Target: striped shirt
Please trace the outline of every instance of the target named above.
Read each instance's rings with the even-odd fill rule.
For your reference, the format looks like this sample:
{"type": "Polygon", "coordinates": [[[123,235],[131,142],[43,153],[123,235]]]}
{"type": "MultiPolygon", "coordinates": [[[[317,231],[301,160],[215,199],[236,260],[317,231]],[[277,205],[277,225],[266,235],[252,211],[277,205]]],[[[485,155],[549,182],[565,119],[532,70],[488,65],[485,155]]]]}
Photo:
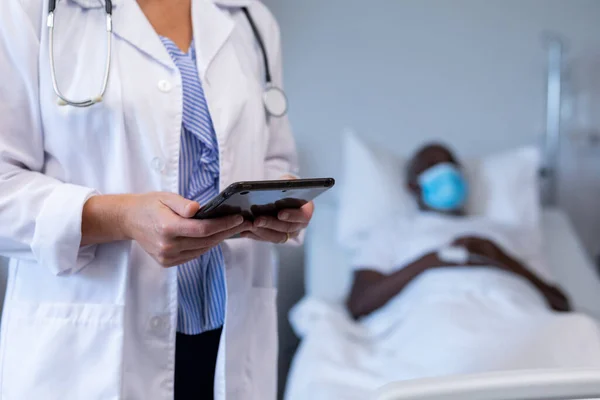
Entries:
{"type": "MultiPolygon", "coordinates": [[[[196,64],[196,55],[193,43],[187,54],[182,52],[169,38],[161,37],[163,43],[180,72],[183,92],[183,105],[179,189],[182,196],[204,204],[218,194],[219,182],[219,164],[217,139],[196,64]]],[[[178,266],[178,320],[177,331],[186,334],[197,334],[221,327],[224,323],[226,295],[223,254],[220,247],[215,247],[199,258],[182,265],[178,266]]]]}

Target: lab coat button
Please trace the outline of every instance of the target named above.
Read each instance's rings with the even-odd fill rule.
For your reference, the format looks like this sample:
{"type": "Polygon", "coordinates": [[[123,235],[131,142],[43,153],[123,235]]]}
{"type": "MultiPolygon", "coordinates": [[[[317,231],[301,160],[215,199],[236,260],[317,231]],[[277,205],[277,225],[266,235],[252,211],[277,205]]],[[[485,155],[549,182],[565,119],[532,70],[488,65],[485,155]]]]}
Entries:
{"type": "Polygon", "coordinates": [[[167,93],[171,91],[172,89],[172,84],[169,82],[165,80],[160,80],[158,83],[158,89],[162,92],[167,93]]]}
{"type": "Polygon", "coordinates": [[[158,336],[161,336],[167,331],[168,327],[167,321],[165,321],[165,319],[161,317],[156,316],[151,318],[149,322],[150,328],[151,331],[158,336]]]}
{"type": "Polygon", "coordinates": [[[165,167],[165,163],[161,158],[157,157],[154,157],[151,162],[151,166],[154,171],[158,173],[162,173],[164,171],[165,167]]]}
{"type": "Polygon", "coordinates": [[[161,324],[161,319],[158,317],[154,317],[150,320],[150,324],[153,329],[159,328],[161,324]]]}

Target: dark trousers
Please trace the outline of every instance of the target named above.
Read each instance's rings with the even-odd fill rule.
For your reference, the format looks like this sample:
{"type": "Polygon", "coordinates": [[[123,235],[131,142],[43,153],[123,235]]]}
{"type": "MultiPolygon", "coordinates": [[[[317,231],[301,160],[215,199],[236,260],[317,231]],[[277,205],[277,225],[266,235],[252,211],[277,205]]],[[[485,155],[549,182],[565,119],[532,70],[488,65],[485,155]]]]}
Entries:
{"type": "Polygon", "coordinates": [[[222,328],[216,330],[210,331],[197,335],[188,335],[177,333],[176,342],[175,373],[175,400],[209,400],[214,399],[214,386],[215,370],[218,351],[222,328]]]}

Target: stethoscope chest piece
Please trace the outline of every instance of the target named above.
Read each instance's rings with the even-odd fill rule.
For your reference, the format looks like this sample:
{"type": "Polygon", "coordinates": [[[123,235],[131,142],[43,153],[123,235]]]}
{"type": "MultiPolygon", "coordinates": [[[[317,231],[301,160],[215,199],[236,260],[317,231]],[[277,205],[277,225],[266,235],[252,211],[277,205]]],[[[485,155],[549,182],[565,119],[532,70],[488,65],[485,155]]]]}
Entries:
{"type": "Polygon", "coordinates": [[[282,117],[287,114],[288,108],[288,100],[286,95],[284,91],[280,88],[271,84],[267,84],[263,95],[263,99],[264,105],[268,115],[274,117],[282,117]]]}

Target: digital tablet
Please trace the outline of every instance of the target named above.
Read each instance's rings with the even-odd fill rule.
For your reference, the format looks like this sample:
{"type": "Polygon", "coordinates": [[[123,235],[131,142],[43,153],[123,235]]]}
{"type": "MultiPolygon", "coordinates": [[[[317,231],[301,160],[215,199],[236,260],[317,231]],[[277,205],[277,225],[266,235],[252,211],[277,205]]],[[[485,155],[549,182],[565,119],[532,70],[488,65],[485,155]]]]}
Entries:
{"type": "Polygon", "coordinates": [[[317,179],[278,180],[266,181],[252,181],[233,183],[201,208],[194,218],[203,219],[210,219],[237,214],[241,214],[247,219],[252,221],[258,216],[277,216],[282,209],[295,209],[300,208],[334,186],[336,181],[332,178],[321,178],[317,179]]]}

